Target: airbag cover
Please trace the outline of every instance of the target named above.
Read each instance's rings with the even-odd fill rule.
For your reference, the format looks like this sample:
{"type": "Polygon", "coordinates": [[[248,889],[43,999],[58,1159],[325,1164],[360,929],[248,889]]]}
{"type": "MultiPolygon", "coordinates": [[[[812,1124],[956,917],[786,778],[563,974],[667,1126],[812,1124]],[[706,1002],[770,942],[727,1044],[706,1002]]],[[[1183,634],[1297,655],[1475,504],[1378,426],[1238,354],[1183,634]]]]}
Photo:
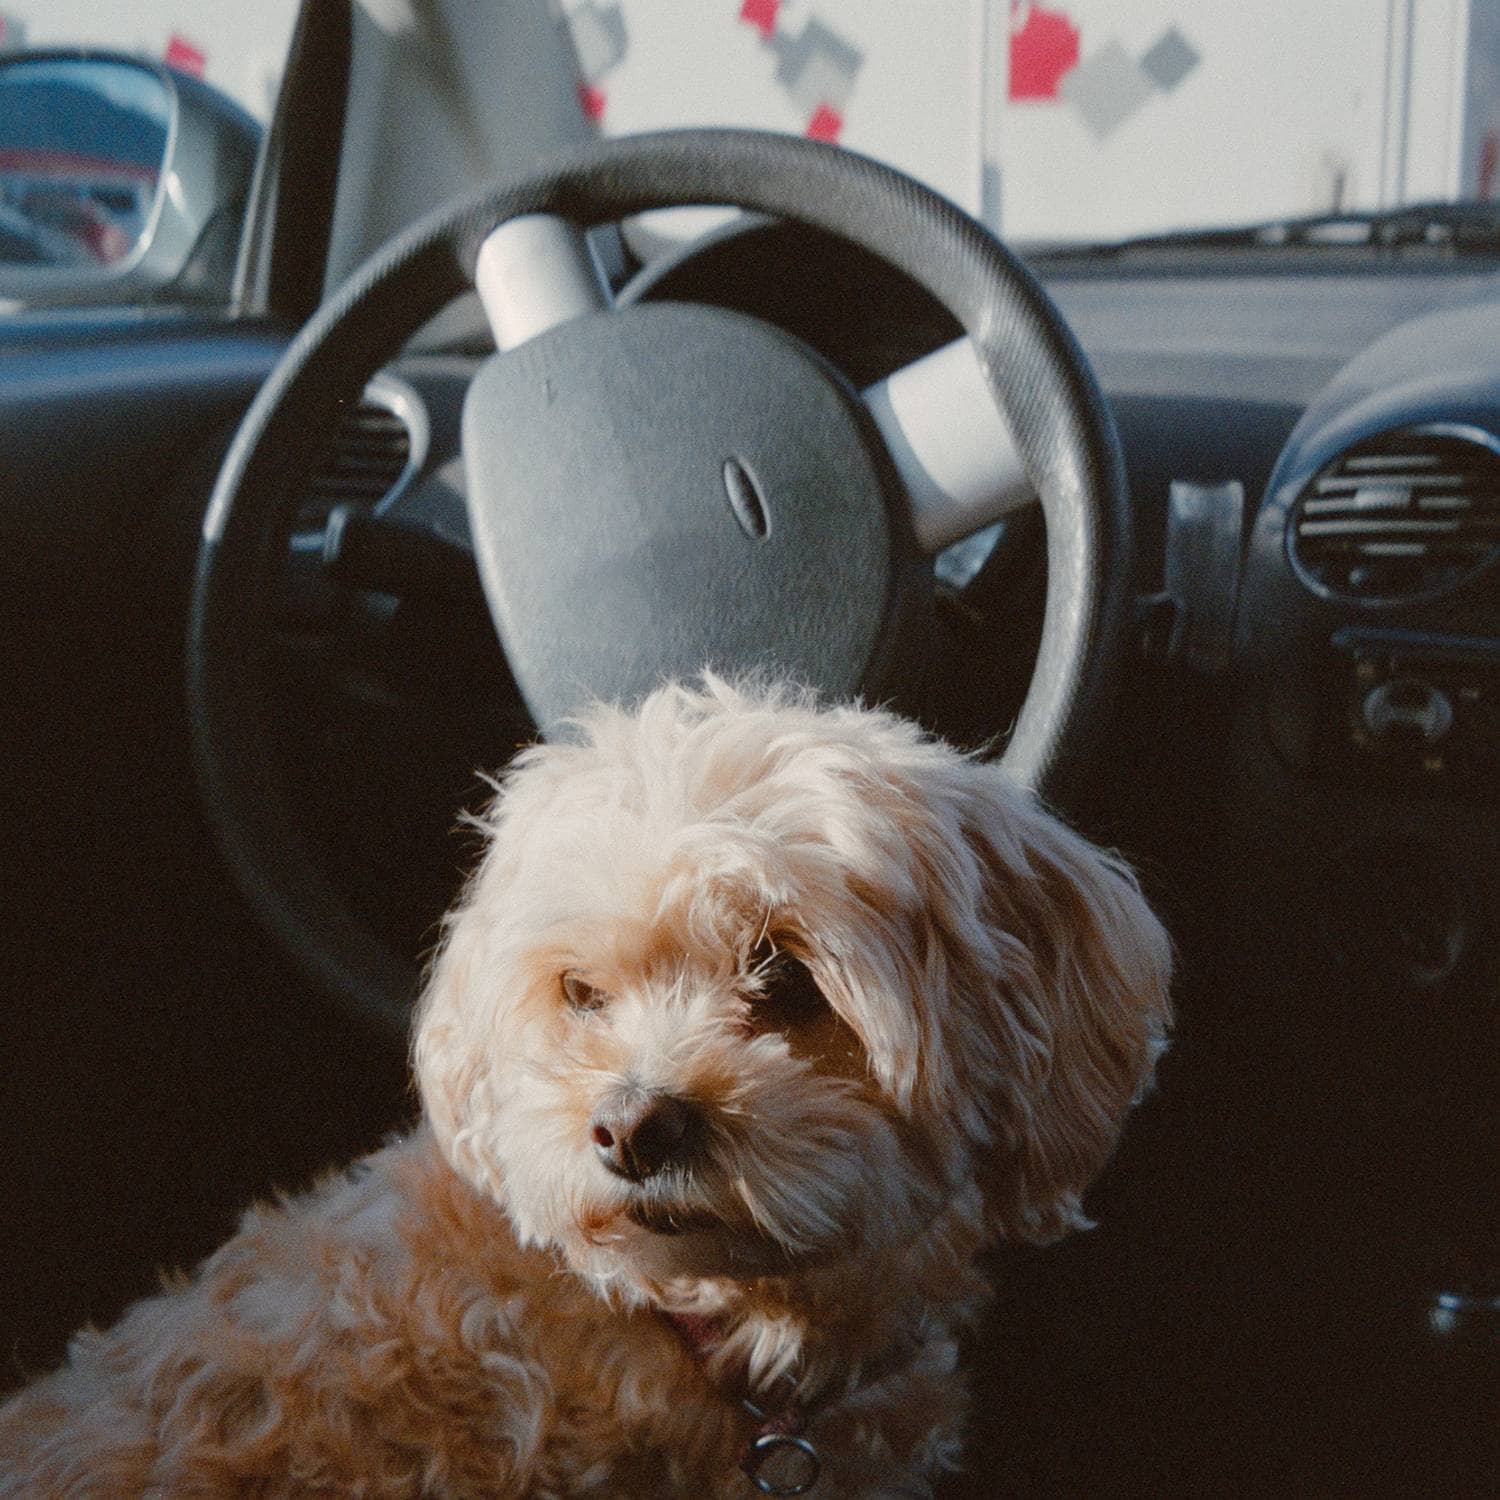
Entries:
{"type": "Polygon", "coordinates": [[[704,306],[662,303],[585,317],[557,327],[482,365],[465,400],[463,435],[470,524],[481,577],[510,666],[539,727],[550,735],[588,698],[629,702],[665,678],[758,668],[793,677],[836,695],[851,694],[872,675],[887,632],[910,530],[888,461],[859,398],[817,355],[789,335],[741,314],[704,306]]]}

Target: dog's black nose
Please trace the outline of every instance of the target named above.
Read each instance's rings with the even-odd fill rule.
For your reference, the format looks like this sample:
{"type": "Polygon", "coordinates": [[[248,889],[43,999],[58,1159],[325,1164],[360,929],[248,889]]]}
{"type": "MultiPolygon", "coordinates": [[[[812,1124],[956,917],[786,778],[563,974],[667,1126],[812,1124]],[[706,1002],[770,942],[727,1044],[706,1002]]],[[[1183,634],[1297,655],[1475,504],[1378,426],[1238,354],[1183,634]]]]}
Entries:
{"type": "Polygon", "coordinates": [[[691,1102],[669,1094],[637,1089],[618,1092],[602,1101],[591,1120],[591,1133],[597,1154],[608,1169],[632,1181],[640,1181],[692,1158],[701,1143],[704,1124],[701,1110],[691,1102]]]}

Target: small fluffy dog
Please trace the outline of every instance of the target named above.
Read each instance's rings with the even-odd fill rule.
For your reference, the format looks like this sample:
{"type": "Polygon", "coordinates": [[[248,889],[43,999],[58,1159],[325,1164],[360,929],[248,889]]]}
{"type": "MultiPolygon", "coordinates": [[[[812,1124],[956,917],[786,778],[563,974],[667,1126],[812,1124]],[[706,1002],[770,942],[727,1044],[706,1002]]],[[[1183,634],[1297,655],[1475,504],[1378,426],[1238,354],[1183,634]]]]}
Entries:
{"type": "Polygon", "coordinates": [[[1079,1196],[1108,1158],[1129,1107],[1148,1083],[1167,1020],[1168,943],[1126,868],[1062,826],[1001,772],[880,711],[821,707],[795,690],[729,685],[660,689],[637,712],[596,711],[577,741],[531,748],[507,771],[486,824],[489,848],[448,928],[417,1018],[413,1057],[426,1117],[422,1128],[301,1198],[255,1211],[195,1276],[132,1308],[113,1330],[78,1335],[66,1366],[0,1408],[0,1493],[32,1496],[749,1496],[924,1496],[959,1456],[966,1400],[956,1346],[987,1300],[975,1254],[997,1238],[1043,1243],[1085,1223],[1079,1196]]]}

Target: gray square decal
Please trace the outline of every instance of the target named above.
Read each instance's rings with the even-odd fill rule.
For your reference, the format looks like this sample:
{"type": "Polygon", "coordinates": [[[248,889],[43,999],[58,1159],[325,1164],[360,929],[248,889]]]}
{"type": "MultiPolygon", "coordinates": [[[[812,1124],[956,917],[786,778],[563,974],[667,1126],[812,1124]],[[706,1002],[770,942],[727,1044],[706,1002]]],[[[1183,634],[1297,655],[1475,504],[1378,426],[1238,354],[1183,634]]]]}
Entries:
{"type": "Polygon", "coordinates": [[[1147,102],[1155,92],[1155,85],[1118,41],[1111,41],[1071,71],[1060,83],[1059,93],[1078,113],[1096,140],[1103,141],[1147,102]]]}
{"type": "Polygon", "coordinates": [[[600,79],[624,58],[627,48],[627,35],[623,13],[618,5],[604,7],[592,1],[574,14],[571,21],[571,36],[580,76],[586,81],[592,83],[600,79]]]}
{"type": "Polygon", "coordinates": [[[1174,26],[1169,28],[1141,59],[1140,66],[1147,76],[1163,91],[1172,91],[1197,65],[1201,58],[1179,29],[1174,26]]]}

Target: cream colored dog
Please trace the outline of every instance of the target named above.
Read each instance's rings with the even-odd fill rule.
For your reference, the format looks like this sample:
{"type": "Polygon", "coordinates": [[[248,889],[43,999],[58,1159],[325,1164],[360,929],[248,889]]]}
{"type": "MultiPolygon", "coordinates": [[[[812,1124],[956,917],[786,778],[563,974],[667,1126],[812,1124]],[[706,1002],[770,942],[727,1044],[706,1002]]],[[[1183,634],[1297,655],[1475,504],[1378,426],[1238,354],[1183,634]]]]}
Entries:
{"type": "Polygon", "coordinates": [[[0,1409],[0,1493],[31,1496],[738,1496],[806,1491],[816,1496],[922,1496],[959,1458],[966,1400],[956,1347],[987,1298],[975,1253],[997,1238],[1043,1243],[1085,1223],[1079,1196],[1109,1156],[1128,1108],[1149,1080],[1167,1019],[1168,944],[1126,869],[1059,824],[1002,773],[879,711],[817,707],[803,694],[705,681],[658,691],[635,714],[603,709],[585,720],[581,741],[532,748],[506,773],[487,825],[491,844],[449,928],[416,1022],[415,1059],[426,1124],[305,1197],[249,1213],[237,1235],[191,1278],[134,1307],[112,1331],[79,1335],[65,1367],[0,1409]]]}

